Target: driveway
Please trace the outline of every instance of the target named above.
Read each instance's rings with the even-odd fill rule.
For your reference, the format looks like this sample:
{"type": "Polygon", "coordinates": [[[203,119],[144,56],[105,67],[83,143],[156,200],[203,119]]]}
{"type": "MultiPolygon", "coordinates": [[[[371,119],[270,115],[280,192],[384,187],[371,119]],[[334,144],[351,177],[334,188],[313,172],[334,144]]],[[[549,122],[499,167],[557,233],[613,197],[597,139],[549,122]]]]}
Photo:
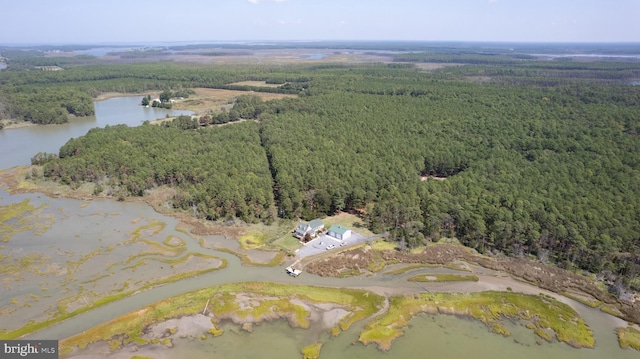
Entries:
{"type": "Polygon", "coordinates": [[[301,248],[296,251],[296,256],[300,258],[325,252],[341,248],[340,244],[343,243],[348,246],[364,242],[372,239],[362,236],[361,234],[352,231],[352,235],[346,240],[342,241],[324,234],[313,240],[307,243],[301,248]],[[326,249],[330,245],[336,246],[332,249],[326,249]]]}

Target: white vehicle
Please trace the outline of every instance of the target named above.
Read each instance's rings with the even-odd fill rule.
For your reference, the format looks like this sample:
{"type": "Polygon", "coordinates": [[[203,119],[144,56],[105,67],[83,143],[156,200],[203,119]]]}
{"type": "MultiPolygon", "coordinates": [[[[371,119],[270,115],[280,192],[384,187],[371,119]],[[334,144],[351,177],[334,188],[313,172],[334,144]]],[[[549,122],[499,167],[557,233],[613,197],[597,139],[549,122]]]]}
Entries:
{"type": "Polygon", "coordinates": [[[343,242],[340,243],[340,245],[341,247],[346,245],[347,243],[343,241],[343,242]]]}
{"type": "Polygon", "coordinates": [[[327,246],[326,249],[329,250],[335,248],[335,245],[331,244],[327,246]]]}
{"type": "Polygon", "coordinates": [[[294,267],[288,267],[285,269],[287,273],[288,274],[294,277],[295,277],[299,276],[302,272],[301,270],[293,268],[294,267]]]}

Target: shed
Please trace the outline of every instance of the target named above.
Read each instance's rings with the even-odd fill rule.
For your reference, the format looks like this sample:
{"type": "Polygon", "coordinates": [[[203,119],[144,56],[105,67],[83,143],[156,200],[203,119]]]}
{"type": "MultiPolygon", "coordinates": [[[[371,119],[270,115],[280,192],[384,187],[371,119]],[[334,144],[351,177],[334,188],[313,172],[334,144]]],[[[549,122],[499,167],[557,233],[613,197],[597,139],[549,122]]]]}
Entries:
{"type": "Polygon", "coordinates": [[[338,225],[334,225],[329,228],[329,229],[327,234],[330,236],[340,240],[344,240],[349,239],[352,233],[351,230],[345,227],[338,225]]]}

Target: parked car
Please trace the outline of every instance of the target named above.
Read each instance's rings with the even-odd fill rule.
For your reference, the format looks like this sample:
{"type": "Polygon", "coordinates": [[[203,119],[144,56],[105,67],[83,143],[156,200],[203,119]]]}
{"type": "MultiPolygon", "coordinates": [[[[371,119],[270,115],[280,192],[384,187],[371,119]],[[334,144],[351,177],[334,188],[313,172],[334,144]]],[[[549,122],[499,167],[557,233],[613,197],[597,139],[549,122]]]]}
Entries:
{"type": "Polygon", "coordinates": [[[287,267],[285,270],[287,274],[291,275],[291,276],[295,277],[299,276],[302,272],[301,270],[293,268],[294,267],[287,267]]]}
{"type": "Polygon", "coordinates": [[[340,246],[345,246],[347,243],[344,241],[343,240],[340,244],[340,246]]]}
{"type": "Polygon", "coordinates": [[[331,244],[327,246],[326,249],[329,250],[335,248],[335,245],[331,244]]]}

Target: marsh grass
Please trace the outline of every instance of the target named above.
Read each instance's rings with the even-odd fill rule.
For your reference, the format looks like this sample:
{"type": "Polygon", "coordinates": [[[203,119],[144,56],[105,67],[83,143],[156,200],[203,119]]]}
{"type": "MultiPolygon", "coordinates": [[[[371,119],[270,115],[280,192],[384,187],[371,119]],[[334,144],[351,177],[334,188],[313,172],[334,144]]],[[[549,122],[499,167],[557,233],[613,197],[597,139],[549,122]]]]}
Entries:
{"type": "Polygon", "coordinates": [[[398,296],[390,298],[389,310],[368,324],[360,335],[360,341],[365,344],[376,343],[381,350],[389,350],[392,341],[403,334],[402,329],[408,326],[408,320],[421,313],[433,313],[450,314],[469,317],[481,321],[500,334],[505,335],[506,331],[500,322],[503,317],[515,319],[526,320],[530,322],[529,328],[548,329],[554,332],[558,340],[575,347],[582,347],[593,348],[595,341],[592,332],[575,311],[567,305],[543,295],[534,296],[521,294],[500,292],[481,292],[477,293],[425,293],[409,296],[398,296]]]}
{"type": "Polygon", "coordinates": [[[149,258],[157,261],[173,265],[185,263],[192,258],[215,259],[221,259],[213,255],[195,252],[190,252],[185,255],[178,258],[167,258],[163,257],[153,258],[149,258]]]}
{"type": "MultiPolygon", "coordinates": [[[[292,320],[304,325],[308,325],[307,311],[303,307],[291,303],[292,297],[304,301],[323,303],[334,303],[345,307],[352,312],[340,320],[340,328],[345,331],[354,323],[375,313],[385,300],[374,293],[350,289],[339,289],[257,282],[233,283],[203,289],[166,299],[134,312],[126,314],[60,342],[61,351],[69,353],[75,347],[84,348],[91,343],[99,341],[113,342],[114,338],[121,344],[132,342],[142,343],[149,342],[141,337],[146,326],[173,318],[196,314],[202,311],[210,300],[210,310],[216,317],[234,313],[242,315],[242,309],[236,301],[236,293],[246,293],[268,297],[263,302],[258,297],[254,307],[255,313],[248,313],[244,315],[260,316],[273,313],[274,307],[284,315],[291,315],[292,320]]],[[[212,335],[220,332],[215,330],[212,335]]]]}
{"type": "Polygon", "coordinates": [[[185,240],[179,237],[171,235],[170,235],[162,242],[166,245],[172,247],[181,247],[186,245],[186,244],[185,240]]]}
{"type": "Polygon", "coordinates": [[[374,251],[373,254],[372,259],[368,262],[367,266],[367,270],[368,270],[375,273],[381,271],[386,267],[387,263],[385,260],[378,251],[374,251]]]}
{"type": "Polygon", "coordinates": [[[121,299],[129,296],[139,291],[151,288],[156,286],[174,282],[187,278],[200,275],[224,268],[229,264],[224,258],[217,258],[223,263],[219,266],[214,268],[209,268],[202,270],[178,274],[164,279],[146,284],[139,288],[125,292],[110,295],[97,299],[87,306],[79,308],[71,312],[67,312],[64,308],[58,308],[57,316],[40,322],[31,321],[24,326],[15,330],[9,331],[0,331],[0,339],[16,339],[30,333],[32,333],[58,323],[75,316],[93,309],[121,299]]]}
{"type": "Polygon", "coordinates": [[[34,275],[40,274],[42,268],[46,266],[50,261],[51,257],[41,253],[34,252],[30,252],[19,258],[0,254],[0,260],[2,264],[0,267],[0,275],[7,276],[5,279],[12,281],[17,281],[23,278],[23,276],[27,273],[34,275]]]}
{"type": "Polygon", "coordinates": [[[221,247],[215,247],[215,250],[218,251],[228,253],[233,255],[237,257],[241,260],[242,265],[246,266],[265,267],[273,267],[281,264],[284,260],[287,254],[279,251],[268,263],[255,262],[247,255],[233,250],[229,248],[221,247]]]}
{"type": "Polygon", "coordinates": [[[621,327],[616,329],[616,333],[618,337],[619,344],[621,348],[631,348],[636,350],[640,350],[640,331],[632,327],[625,328],[621,327]]]}
{"type": "Polygon", "coordinates": [[[338,277],[341,278],[352,277],[361,275],[362,273],[359,269],[355,268],[351,269],[349,269],[343,270],[339,272],[338,277]]]}
{"type": "Polygon", "coordinates": [[[40,235],[50,228],[55,222],[55,218],[50,215],[42,215],[42,210],[49,205],[45,203],[39,206],[34,206],[28,198],[21,202],[0,206],[0,241],[5,243],[10,241],[16,234],[26,231],[32,231],[36,235],[40,235]]]}
{"type": "Polygon", "coordinates": [[[622,313],[617,309],[608,305],[602,305],[600,308],[601,311],[610,315],[615,316],[621,318],[623,317],[622,313]]]}
{"type": "Polygon", "coordinates": [[[316,343],[303,348],[301,351],[302,356],[303,354],[303,359],[315,359],[319,358],[322,345],[322,343],[316,343]]]}
{"type": "Polygon", "coordinates": [[[562,292],[558,294],[560,294],[566,297],[592,308],[597,308],[599,307],[604,303],[600,301],[593,299],[589,299],[571,294],[566,292],[562,292]]]}

